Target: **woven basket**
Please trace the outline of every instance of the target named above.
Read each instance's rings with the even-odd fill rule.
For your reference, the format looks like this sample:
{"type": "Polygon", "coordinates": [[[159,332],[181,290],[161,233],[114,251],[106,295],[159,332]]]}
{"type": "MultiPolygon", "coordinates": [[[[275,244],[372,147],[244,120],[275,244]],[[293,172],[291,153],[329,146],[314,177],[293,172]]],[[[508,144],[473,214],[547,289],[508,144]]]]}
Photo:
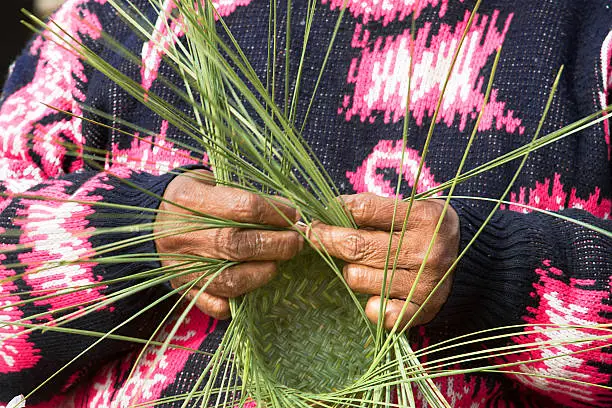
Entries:
{"type": "MultiPolygon", "coordinates": [[[[239,351],[257,361],[259,368],[265,371],[262,375],[274,383],[305,392],[316,394],[345,388],[363,375],[371,363],[371,355],[368,359],[370,332],[357,307],[344,285],[325,261],[313,250],[305,250],[301,255],[280,265],[278,275],[271,283],[247,296],[243,331],[249,338],[249,346],[239,351]]],[[[360,302],[364,305],[366,297],[359,297],[360,302]]],[[[243,359],[238,355],[238,361],[243,359]]],[[[338,262],[340,270],[342,265],[338,262]]]]}

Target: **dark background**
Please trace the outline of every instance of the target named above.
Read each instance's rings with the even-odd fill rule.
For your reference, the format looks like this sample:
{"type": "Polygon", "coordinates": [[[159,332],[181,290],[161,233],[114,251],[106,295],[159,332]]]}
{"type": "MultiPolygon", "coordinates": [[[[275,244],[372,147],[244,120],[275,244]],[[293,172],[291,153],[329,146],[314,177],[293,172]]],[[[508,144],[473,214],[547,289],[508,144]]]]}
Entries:
{"type": "Polygon", "coordinates": [[[20,10],[23,8],[32,11],[34,6],[34,0],[5,0],[0,8],[0,31],[2,34],[2,40],[0,40],[0,84],[3,84],[8,72],[9,66],[19,54],[28,40],[32,36],[32,32],[20,22],[24,17],[20,10]]]}

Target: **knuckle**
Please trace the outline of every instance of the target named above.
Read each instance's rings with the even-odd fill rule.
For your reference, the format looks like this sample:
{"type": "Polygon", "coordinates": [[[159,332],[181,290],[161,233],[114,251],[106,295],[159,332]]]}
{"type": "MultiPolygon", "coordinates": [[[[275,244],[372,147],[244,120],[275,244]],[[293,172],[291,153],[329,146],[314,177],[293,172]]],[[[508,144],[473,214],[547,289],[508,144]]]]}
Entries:
{"type": "Polygon", "coordinates": [[[237,228],[220,228],[215,231],[213,242],[214,246],[219,254],[223,254],[227,259],[227,255],[231,255],[236,252],[234,249],[236,242],[237,228]]]}
{"type": "Polygon", "coordinates": [[[232,228],[227,238],[226,249],[230,258],[239,261],[246,261],[259,255],[261,251],[263,243],[261,234],[257,231],[249,230],[241,230],[232,228]]]}
{"type": "Polygon", "coordinates": [[[451,250],[444,244],[440,243],[442,244],[436,246],[434,250],[427,259],[427,265],[428,269],[432,270],[436,275],[440,275],[445,273],[447,269],[451,266],[454,261],[455,257],[451,250]]]}
{"type": "Polygon", "coordinates": [[[230,228],[220,228],[214,230],[213,243],[214,247],[218,249],[226,247],[229,242],[231,241],[231,237],[232,233],[230,228]]]}
{"type": "Polygon", "coordinates": [[[423,201],[416,201],[413,207],[413,211],[415,216],[421,223],[428,224],[436,224],[441,214],[441,208],[438,204],[437,200],[427,200],[423,201]]]}
{"type": "Polygon", "coordinates": [[[415,250],[410,258],[409,262],[406,262],[406,265],[416,268],[418,270],[419,267],[424,264],[431,266],[433,257],[431,255],[426,258],[426,252],[427,254],[426,248],[419,250],[419,248],[415,248],[415,250]]]}
{"type": "Polygon", "coordinates": [[[263,245],[264,244],[262,234],[258,231],[248,230],[236,235],[238,236],[236,240],[239,260],[247,260],[258,257],[261,253],[263,245]]]}
{"type": "Polygon", "coordinates": [[[169,189],[169,199],[174,202],[182,205],[189,206],[194,200],[194,194],[197,188],[198,187],[194,185],[194,181],[190,178],[185,176],[180,176],[176,179],[177,183],[171,186],[173,187],[169,189]]]}
{"type": "Polygon", "coordinates": [[[421,263],[426,262],[427,267],[431,270],[437,271],[439,270],[441,266],[440,258],[437,253],[436,255],[435,253],[428,256],[426,260],[424,255],[421,258],[421,263]]]}
{"type": "Polygon", "coordinates": [[[358,262],[364,259],[367,246],[367,243],[364,237],[357,231],[348,234],[345,238],[341,243],[340,251],[344,258],[350,262],[358,262]]]}
{"type": "Polygon", "coordinates": [[[227,258],[235,259],[239,261],[243,260],[244,257],[242,253],[242,250],[244,246],[242,240],[236,232],[228,233],[231,236],[228,236],[227,241],[225,248],[227,252],[227,258]]]}
{"type": "Polygon", "coordinates": [[[243,219],[251,222],[260,223],[262,219],[262,210],[261,198],[254,194],[240,194],[237,198],[235,203],[234,210],[239,219],[243,219]]]}
{"type": "Polygon", "coordinates": [[[192,198],[192,194],[190,190],[184,187],[186,186],[182,185],[173,190],[173,201],[179,204],[187,204],[191,202],[192,198]]]}
{"type": "Polygon", "coordinates": [[[352,212],[355,218],[365,221],[371,220],[377,212],[377,201],[374,195],[370,194],[362,194],[356,197],[359,197],[352,201],[352,212]]]}
{"type": "Polygon", "coordinates": [[[227,257],[238,261],[242,261],[247,257],[243,252],[244,246],[243,239],[234,234],[233,238],[229,241],[226,247],[227,252],[227,257]]]}
{"type": "Polygon", "coordinates": [[[193,243],[186,239],[186,234],[173,234],[158,238],[156,241],[158,252],[171,252],[175,251],[180,253],[189,252],[189,247],[193,243]]]}
{"type": "Polygon", "coordinates": [[[460,233],[460,223],[458,215],[452,207],[450,207],[446,214],[442,228],[443,228],[443,233],[447,242],[448,242],[452,245],[456,245],[458,250],[459,237],[460,233]]]}
{"type": "Polygon", "coordinates": [[[433,275],[437,276],[443,273],[443,267],[439,257],[435,255],[431,255],[425,259],[425,256],[419,256],[419,265],[425,264],[425,271],[427,271],[429,275],[433,275]]]}
{"type": "MultiPolygon", "coordinates": [[[[155,241],[156,250],[157,254],[166,252],[172,245],[172,240],[167,237],[162,237],[164,236],[157,238],[155,241]]],[[[158,228],[156,228],[156,232],[163,231],[162,229],[158,228]]]]}

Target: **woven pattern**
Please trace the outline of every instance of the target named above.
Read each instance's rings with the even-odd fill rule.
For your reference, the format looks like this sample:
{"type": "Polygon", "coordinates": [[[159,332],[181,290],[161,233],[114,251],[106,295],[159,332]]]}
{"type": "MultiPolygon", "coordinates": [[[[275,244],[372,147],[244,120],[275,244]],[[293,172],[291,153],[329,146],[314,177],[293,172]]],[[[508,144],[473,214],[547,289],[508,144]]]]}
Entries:
{"type": "Polygon", "coordinates": [[[363,374],[369,365],[367,355],[371,337],[367,326],[343,284],[321,257],[315,251],[310,250],[290,261],[281,264],[279,274],[272,283],[246,297],[248,326],[245,331],[251,340],[252,354],[269,374],[272,380],[292,388],[315,393],[324,392],[348,386],[363,374]]]}

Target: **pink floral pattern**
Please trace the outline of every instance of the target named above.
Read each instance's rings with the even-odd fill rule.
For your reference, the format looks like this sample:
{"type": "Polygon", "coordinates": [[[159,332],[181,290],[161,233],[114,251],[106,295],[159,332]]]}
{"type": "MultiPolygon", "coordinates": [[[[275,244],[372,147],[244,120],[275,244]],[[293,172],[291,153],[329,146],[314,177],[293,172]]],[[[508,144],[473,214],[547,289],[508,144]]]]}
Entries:
{"type": "MultiPolygon", "coordinates": [[[[382,119],[385,123],[398,121],[405,116],[411,53],[413,57],[413,74],[410,82],[411,90],[410,112],[417,125],[421,126],[425,117],[432,116],[441,93],[441,88],[470,16],[466,11],[465,18],[452,27],[443,23],[435,35],[432,31],[432,25],[428,23],[418,30],[413,45],[409,28],[396,37],[373,37],[372,33],[361,24],[357,24],[353,38],[353,47],[362,50],[360,56],[351,61],[347,81],[353,88],[353,95],[346,95],[338,112],[348,120],[356,117],[363,122],[373,123],[382,119]]],[[[459,54],[445,92],[439,115],[437,120],[451,127],[458,117],[460,130],[464,130],[469,119],[474,119],[484,100],[484,80],[481,71],[504,41],[512,16],[507,16],[501,33],[496,28],[499,15],[497,11],[491,16],[476,16],[459,54]]],[[[507,109],[506,103],[498,100],[498,91],[493,90],[478,130],[504,129],[509,133],[523,133],[522,121],[516,117],[514,111],[507,109]]]]}
{"type": "MultiPolygon", "coordinates": [[[[414,17],[418,18],[424,9],[431,7],[439,7],[438,14],[440,18],[445,16],[450,1],[457,1],[455,0],[358,0],[321,0],[322,4],[328,4],[332,10],[345,6],[356,19],[360,17],[365,25],[371,21],[382,21],[384,26],[396,20],[402,21],[407,17],[414,13],[414,17]]],[[[463,0],[458,1],[463,2],[463,0]]]]}
{"type": "Polygon", "coordinates": [[[120,148],[117,143],[113,143],[111,151],[106,164],[106,170],[118,167],[124,167],[137,171],[141,171],[156,175],[167,173],[169,171],[188,164],[206,164],[208,160],[206,153],[200,161],[194,158],[188,150],[178,148],[173,145],[175,144],[167,139],[167,133],[169,125],[167,121],[162,121],[161,129],[159,135],[155,136],[141,137],[139,133],[135,133],[130,147],[125,149],[120,148]]]}
{"type": "Polygon", "coordinates": [[[418,185],[416,178],[421,158],[418,151],[408,148],[405,149],[402,156],[402,141],[395,142],[384,140],[377,144],[373,151],[355,171],[346,173],[347,177],[352,185],[354,190],[359,193],[366,192],[370,192],[382,196],[389,197],[394,196],[396,192],[390,180],[386,180],[379,170],[386,169],[393,169],[398,176],[401,168],[402,170],[402,180],[405,180],[412,189],[417,185],[416,189],[418,193],[427,191],[439,185],[435,180],[433,175],[429,167],[423,166],[418,182],[418,185]],[[401,163],[403,155],[403,164],[401,163]]]}
{"type": "Polygon", "coordinates": [[[518,195],[514,192],[510,194],[510,201],[517,204],[501,207],[514,211],[528,213],[532,211],[529,207],[551,211],[558,211],[567,208],[582,209],[600,218],[609,219],[612,211],[612,200],[602,197],[599,187],[585,199],[578,197],[576,192],[576,188],[572,188],[568,196],[564,185],[561,181],[561,174],[555,173],[553,182],[547,178],[541,183],[536,181],[533,188],[520,187],[518,195]]]}
{"type": "MultiPolygon", "coordinates": [[[[186,319],[172,339],[171,344],[175,346],[183,347],[188,349],[170,348],[163,354],[159,354],[160,346],[149,346],[135,366],[136,354],[130,354],[122,360],[114,362],[101,369],[96,375],[90,384],[75,393],[75,400],[84,402],[80,406],[89,408],[108,407],[125,408],[138,404],[152,403],[159,398],[166,387],[174,382],[177,376],[181,372],[191,353],[189,349],[196,350],[209,334],[216,329],[216,321],[195,308],[189,312],[186,319]],[[126,381],[121,381],[134,367],[134,375],[126,381]]],[[[175,324],[176,320],[169,320],[154,341],[164,342],[175,324]]]]}
{"type": "Polygon", "coordinates": [[[573,406],[577,403],[588,405],[596,405],[610,396],[609,392],[589,384],[608,384],[612,379],[612,374],[601,372],[599,365],[612,365],[612,353],[601,353],[601,347],[610,347],[609,340],[588,340],[605,333],[593,327],[607,324],[610,320],[604,316],[612,313],[610,294],[612,290],[612,279],[604,283],[591,279],[577,279],[567,275],[561,270],[554,266],[550,260],[544,260],[541,267],[535,270],[540,279],[533,286],[534,290],[531,296],[536,299],[538,306],[528,308],[528,314],[524,319],[526,323],[532,324],[524,329],[525,334],[513,338],[514,343],[528,347],[529,351],[513,354],[497,361],[501,364],[508,362],[521,364],[511,369],[523,374],[514,375],[516,380],[532,388],[541,390],[560,404],[573,406]],[[569,382],[562,380],[568,378],[579,382],[569,382]]]}
{"type": "MultiPolygon", "coordinates": [[[[32,323],[28,320],[23,320],[23,313],[17,305],[21,300],[18,295],[14,294],[17,290],[17,286],[8,279],[15,276],[15,271],[8,269],[0,263],[0,279],[4,282],[0,287],[0,374],[4,374],[12,372],[18,372],[35,366],[40,359],[39,352],[32,343],[28,341],[27,328],[23,326],[15,324],[6,324],[13,322],[19,322],[23,324],[27,324],[32,323]]],[[[12,249],[5,246],[0,245],[0,250],[5,250],[12,249]]],[[[6,255],[0,254],[0,261],[6,260],[6,255]]]]}

